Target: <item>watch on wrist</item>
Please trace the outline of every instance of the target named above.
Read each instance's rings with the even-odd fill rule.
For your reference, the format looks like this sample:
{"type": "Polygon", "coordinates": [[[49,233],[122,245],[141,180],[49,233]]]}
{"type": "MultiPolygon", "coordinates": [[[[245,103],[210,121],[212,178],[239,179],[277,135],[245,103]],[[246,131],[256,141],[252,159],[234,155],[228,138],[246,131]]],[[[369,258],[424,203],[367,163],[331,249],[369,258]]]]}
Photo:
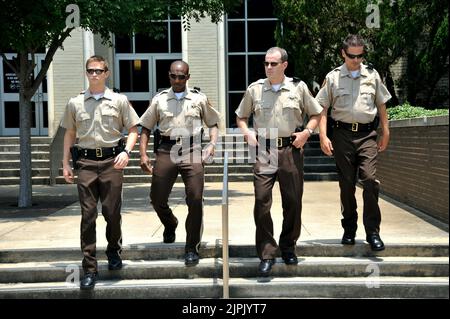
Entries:
{"type": "Polygon", "coordinates": [[[304,129],[308,131],[310,136],[312,136],[314,132],[314,130],[310,128],[305,127],[307,128],[304,129]]]}
{"type": "Polygon", "coordinates": [[[131,151],[126,149],[124,149],[123,152],[125,152],[128,156],[129,158],[131,154],[131,151]]]}

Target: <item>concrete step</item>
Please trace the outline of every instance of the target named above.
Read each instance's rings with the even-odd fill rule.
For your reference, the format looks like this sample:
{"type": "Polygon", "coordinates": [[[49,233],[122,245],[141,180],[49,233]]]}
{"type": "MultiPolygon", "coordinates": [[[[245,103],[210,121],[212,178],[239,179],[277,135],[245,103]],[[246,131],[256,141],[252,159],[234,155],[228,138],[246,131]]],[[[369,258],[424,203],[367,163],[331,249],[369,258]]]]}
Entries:
{"type": "MultiPolygon", "coordinates": [[[[16,144],[6,144],[4,145],[0,145],[0,154],[6,152],[20,152],[20,146],[16,144]]],[[[50,147],[49,144],[32,144],[31,147],[31,151],[34,152],[49,152],[50,147]]]]}
{"type": "MultiPolygon", "coordinates": [[[[4,168],[0,169],[0,178],[9,177],[20,177],[20,170],[18,169],[2,169],[4,168]]],[[[50,169],[48,168],[32,168],[32,176],[35,177],[43,177],[48,178],[50,173],[50,169]]]]}
{"type": "MultiPolygon", "coordinates": [[[[18,170],[20,167],[20,161],[21,160],[17,159],[16,160],[12,160],[4,161],[0,160],[0,165],[1,169],[13,169],[18,170]]],[[[33,159],[31,164],[33,169],[36,168],[49,168],[49,161],[47,160],[39,160],[33,159]]]]}
{"type": "MultiPolygon", "coordinates": [[[[427,277],[448,277],[449,271],[449,261],[447,257],[385,257],[381,258],[327,257],[300,257],[298,265],[286,266],[279,257],[272,269],[273,277],[362,277],[371,275],[382,276],[427,277]]],[[[184,259],[149,261],[143,260],[137,261],[123,260],[123,268],[119,271],[108,271],[106,260],[100,260],[98,269],[102,279],[108,280],[119,279],[144,279],[207,278],[222,277],[222,260],[214,258],[202,258],[196,267],[185,267],[184,259]]],[[[0,283],[15,283],[52,282],[65,281],[69,274],[75,272],[80,273],[82,268],[79,260],[77,261],[59,261],[51,263],[38,262],[9,264],[0,264],[0,283]]],[[[230,258],[229,263],[229,276],[235,278],[258,277],[257,270],[259,262],[259,258],[230,258]]]]}
{"type": "MultiPolygon", "coordinates": [[[[9,144],[9,145],[13,144],[18,145],[20,144],[20,140],[19,137],[15,136],[13,137],[0,137],[0,145],[5,145],[9,144]]],[[[31,143],[34,144],[50,144],[52,140],[52,138],[48,137],[33,137],[35,136],[31,137],[31,143]]]]}
{"type": "MultiPolygon", "coordinates": [[[[4,178],[0,178],[0,185],[19,185],[20,183],[20,177],[2,177],[4,178]]],[[[49,185],[50,183],[50,178],[47,176],[34,176],[36,177],[32,177],[32,184],[35,185],[49,185]]]]}
{"type": "MultiPolygon", "coordinates": [[[[449,299],[449,277],[441,277],[425,278],[421,277],[377,277],[376,279],[364,277],[342,278],[315,277],[311,278],[298,277],[261,279],[262,278],[237,278],[229,280],[230,298],[444,298],[449,299]]],[[[210,278],[138,280],[104,280],[99,278],[94,290],[88,291],[81,291],[77,283],[56,282],[48,283],[34,283],[0,284],[0,299],[16,298],[25,299],[51,298],[66,299],[83,298],[112,299],[116,298],[137,299],[147,299],[151,298],[164,299],[179,298],[183,299],[200,298],[221,298],[223,294],[223,281],[218,278],[210,278]]],[[[227,311],[224,306],[219,312],[227,311]]]]}
{"type": "MultiPolygon", "coordinates": [[[[380,258],[389,257],[448,257],[449,255],[448,245],[432,244],[390,244],[386,243],[386,250],[378,252],[371,251],[369,245],[358,240],[354,246],[346,246],[339,244],[310,244],[300,242],[295,251],[300,258],[307,257],[338,257],[371,258],[376,257],[380,258]]],[[[70,248],[21,249],[16,249],[0,250],[0,263],[46,262],[56,262],[62,260],[81,260],[83,257],[79,247],[72,247],[70,248]]],[[[184,255],[184,243],[165,244],[161,243],[160,244],[123,246],[122,258],[128,260],[151,260],[182,259],[184,255]]],[[[237,245],[229,244],[229,254],[230,258],[250,258],[257,257],[254,245],[237,245]]],[[[222,249],[221,245],[202,245],[200,248],[200,254],[201,258],[221,258],[222,254],[222,249]]],[[[98,257],[100,259],[105,257],[104,252],[106,247],[97,247],[98,257]]]]}
{"type": "MultiPolygon", "coordinates": [[[[0,153],[0,161],[4,161],[17,160],[20,158],[20,152],[18,151],[16,152],[0,153]]],[[[49,160],[50,156],[49,152],[47,150],[46,152],[42,151],[38,151],[36,152],[32,152],[32,156],[31,156],[33,160],[49,160]]]]}

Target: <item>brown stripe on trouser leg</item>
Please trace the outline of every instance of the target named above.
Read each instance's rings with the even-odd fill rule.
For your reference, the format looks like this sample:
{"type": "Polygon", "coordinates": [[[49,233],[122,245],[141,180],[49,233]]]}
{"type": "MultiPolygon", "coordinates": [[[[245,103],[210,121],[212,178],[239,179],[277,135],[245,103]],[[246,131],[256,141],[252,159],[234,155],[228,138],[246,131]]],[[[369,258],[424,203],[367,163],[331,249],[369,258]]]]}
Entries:
{"type": "Polygon", "coordinates": [[[351,232],[356,231],[357,225],[357,207],[355,195],[357,178],[357,174],[363,186],[363,197],[364,201],[363,218],[365,229],[367,234],[378,233],[381,220],[381,216],[378,203],[379,183],[375,178],[376,168],[377,149],[376,138],[376,131],[355,133],[342,129],[336,129],[333,138],[334,155],[339,176],[340,193],[343,219],[342,220],[342,225],[345,230],[351,232]]]}
{"type": "Polygon", "coordinates": [[[279,244],[281,252],[290,252],[295,253],[295,246],[301,232],[301,223],[302,201],[304,177],[303,168],[303,149],[298,149],[292,146],[289,146],[279,151],[279,163],[278,178],[282,200],[283,214],[283,219],[282,230],[280,235],[279,244]]]}
{"type": "Polygon", "coordinates": [[[175,163],[172,162],[169,153],[160,149],[157,154],[153,171],[152,181],[150,193],[150,197],[151,203],[164,227],[173,228],[177,227],[177,220],[168,205],[168,200],[178,174],[178,169],[175,163]]]}
{"type": "Polygon", "coordinates": [[[277,177],[279,179],[283,210],[283,220],[282,231],[280,235],[280,247],[285,251],[295,251],[295,243],[300,236],[301,224],[301,201],[303,190],[303,154],[301,150],[289,146],[278,150],[274,150],[278,153],[278,168],[274,173],[264,168],[265,164],[261,162],[259,153],[254,168],[254,181],[255,197],[254,216],[256,228],[256,248],[259,259],[271,259],[275,258],[278,246],[273,236],[273,223],[270,211],[272,203],[272,192],[273,186],[277,177]]]}
{"type": "Polygon", "coordinates": [[[185,163],[183,162],[178,164],[178,168],[182,177],[185,186],[186,194],[186,203],[188,207],[188,213],[185,226],[186,230],[186,241],[185,252],[194,252],[198,253],[198,249],[200,245],[203,229],[203,201],[204,179],[204,168],[202,163],[185,163]]]}
{"type": "Polygon", "coordinates": [[[200,244],[203,227],[203,200],[204,178],[204,170],[203,165],[199,162],[182,161],[178,163],[174,163],[170,157],[170,153],[165,149],[160,148],[157,155],[154,169],[150,196],[152,204],[162,223],[166,227],[176,227],[177,220],[168,205],[168,200],[179,171],[185,185],[186,199],[186,203],[188,207],[188,214],[186,220],[186,244],[185,248],[186,252],[198,252],[198,248],[200,244]]]}

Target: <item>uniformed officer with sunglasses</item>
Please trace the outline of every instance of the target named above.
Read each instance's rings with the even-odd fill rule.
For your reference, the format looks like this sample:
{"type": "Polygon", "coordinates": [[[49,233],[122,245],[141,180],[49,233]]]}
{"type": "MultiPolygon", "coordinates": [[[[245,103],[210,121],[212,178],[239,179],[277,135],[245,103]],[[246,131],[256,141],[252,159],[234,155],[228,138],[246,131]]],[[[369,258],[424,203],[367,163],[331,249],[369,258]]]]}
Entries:
{"type": "Polygon", "coordinates": [[[161,91],[152,99],[148,108],[141,117],[139,122],[142,127],[140,142],[141,168],[152,176],[150,195],[151,203],[161,221],[164,226],[163,243],[173,243],[176,238],[175,232],[179,221],[174,215],[168,204],[169,197],[179,172],[185,185],[188,212],[185,224],[186,232],[185,255],[185,266],[195,266],[199,261],[199,249],[203,228],[203,201],[204,179],[204,164],[210,160],[214,154],[218,133],[219,114],[212,106],[205,95],[197,89],[189,89],[186,84],[190,77],[188,64],[183,61],[175,61],[170,65],[169,77],[171,88],[161,91]],[[156,146],[155,163],[153,168],[147,154],[147,147],[150,131],[157,125],[161,135],[161,139],[156,146]],[[203,129],[203,123],[209,128],[210,141],[202,151],[201,141],[203,129]]]}
{"type": "Polygon", "coordinates": [[[329,73],[316,97],[317,101],[325,108],[321,115],[320,128],[320,141],[323,152],[329,156],[334,155],[339,176],[339,180],[342,218],[341,222],[344,232],[341,243],[345,245],[354,245],[358,221],[357,204],[355,197],[356,185],[358,179],[363,186],[363,220],[366,236],[366,240],[374,251],[384,250],[385,246],[379,235],[380,230],[381,216],[378,200],[380,182],[375,177],[376,172],[377,154],[387,148],[389,140],[389,133],[388,118],[385,104],[391,97],[378,72],[368,65],[362,64],[365,51],[365,42],[360,35],[350,35],[344,40],[341,53],[345,63],[329,73]],[[377,128],[379,122],[382,134],[378,139],[377,128]],[[331,128],[332,133],[328,132],[331,128]]]}
{"type": "Polygon", "coordinates": [[[67,183],[74,183],[74,174],[69,162],[72,153],[73,166],[78,168],[78,178],[77,182],[82,216],[81,225],[81,247],[84,257],[82,263],[84,276],[80,282],[80,289],[93,289],[97,278],[96,233],[97,203],[100,199],[102,206],[102,214],[106,221],[106,236],[108,243],[106,252],[109,270],[117,270],[122,268],[121,252],[122,248],[121,215],[123,170],[128,164],[130,153],[136,142],[138,135],[137,126],[139,118],[126,96],[112,91],[105,86],[109,73],[107,60],[100,56],[91,56],[86,63],[86,73],[89,83],[88,89],[68,102],[62,121],[61,126],[65,128],[63,163],[63,174],[67,183]],[[123,129],[129,130],[126,145],[122,145],[123,135],[123,129]],[[78,146],[73,147],[76,140],[78,134],[78,146]]]}
{"type": "Polygon", "coordinates": [[[304,154],[303,147],[317,126],[322,108],[313,97],[305,83],[295,78],[286,77],[284,72],[288,64],[288,56],[286,50],[276,47],[268,50],[265,56],[264,66],[267,78],[256,81],[249,86],[236,112],[237,118],[237,123],[250,147],[258,147],[256,159],[254,166],[254,184],[255,194],[254,217],[256,228],[256,250],[261,261],[258,268],[259,276],[269,276],[279,249],[284,263],[288,265],[294,265],[298,263],[296,252],[296,242],[300,236],[303,186],[303,162],[304,154]],[[270,212],[272,201],[272,190],[277,177],[282,195],[283,223],[278,245],[273,235],[273,224],[270,212]],[[248,120],[252,114],[256,133],[248,128],[248,120]]]}

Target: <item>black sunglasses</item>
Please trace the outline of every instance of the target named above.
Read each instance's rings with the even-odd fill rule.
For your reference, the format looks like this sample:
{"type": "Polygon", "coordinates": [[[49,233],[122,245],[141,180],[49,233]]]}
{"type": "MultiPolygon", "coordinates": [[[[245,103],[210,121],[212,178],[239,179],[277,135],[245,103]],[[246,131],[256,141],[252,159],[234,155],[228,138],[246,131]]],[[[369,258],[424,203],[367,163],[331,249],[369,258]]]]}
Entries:
{"type": "Polygon", "coordinates": [[[345,51],[344,51],[347,57],[351,59],[355,59],[355,58],[359,59],[363,58],[364,54],[364,53],[356,55],[351,54],[345,51]]]}
{"type": "Polygon", "coordinates": [[[181,80],[185,80],[187,79],[187,75],[179,75],[171,73],[169,73],[170,78],[174,80],[176,79],[181,80]]]}
{"type": "Polygon", "coordinates": [[[273,67],[274,67],[284,62],[270,62],[264,61],[263,64],[264,62],[264,66],[268,67],[269,65],[273,67]]]}
{"type": "Polygon", "coordinates": [[[102,73],[107,71],[108,70],[100,69],[88,69],[86,70],[88,74],[93,75],[95,73],[97,75],[103,74],[102,73]]]}

